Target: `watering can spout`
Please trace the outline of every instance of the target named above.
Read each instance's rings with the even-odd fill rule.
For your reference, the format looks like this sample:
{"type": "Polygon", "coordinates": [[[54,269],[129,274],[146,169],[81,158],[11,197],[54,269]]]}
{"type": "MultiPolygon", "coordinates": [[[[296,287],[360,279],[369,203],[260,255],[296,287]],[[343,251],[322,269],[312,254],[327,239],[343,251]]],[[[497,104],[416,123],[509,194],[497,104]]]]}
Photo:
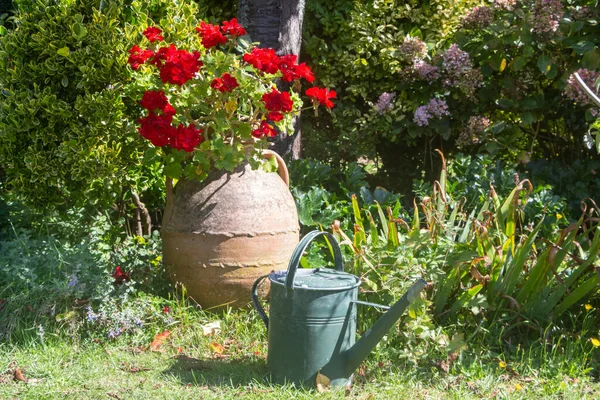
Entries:
{"type": "Polygon", "coordinates": [[[345,364],[346,376],[350,376],[384,336],[403,314],[407,308],[418,296],[421,291],[427,286],[427,282],[422,279],[418,279],[400,299],[393,305],[389,309],[352,347],[345,352],[345,364]]]}

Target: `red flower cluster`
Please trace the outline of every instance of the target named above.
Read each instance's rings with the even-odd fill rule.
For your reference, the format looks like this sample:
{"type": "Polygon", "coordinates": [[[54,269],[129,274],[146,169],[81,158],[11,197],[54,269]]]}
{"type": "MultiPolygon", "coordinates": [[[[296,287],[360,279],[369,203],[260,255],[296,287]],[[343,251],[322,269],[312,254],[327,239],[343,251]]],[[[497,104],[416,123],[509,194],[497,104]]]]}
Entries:
{"type": "Polygon", "coordinates": [[[280,56],[278,66],[282,74],[282,80],[286,82],[291,82],[294,80],[302,78],[306,79],[308,82],[312,83],[315,79],[313,74],[310,68],[304,63],[298,64],[296,62],[298,56],[290,54],[288,55],[280,56]]]}
{"type": "Polygon", "coordinates": [[[227,73],[226,73],[219,77],[214,79],[211,83],[211,87],[222,92],[231,92],[235,88],[239,86],[238,82],[237,82],[236,78],[227,73]]]}
{"type": "Polygon", "coordinates": [[[293,103],[288,92],[280,92],[275,88],[273,87],[271,92],[267,93],[262,96],[262,100],[265,104],[265,108],[270,111],[268,118],[273,121],[280,121],[283,117],[281,112],[288,112],[292,111],[293,107],[293,103]]]}
{"type": "Polygon", "coordinates": [[[197,51],[189,52],[185,50],[178,49],[172,44],[168,47],[160,47],[150,62],[160,69],[160,77],[163,83],[170,83],[179,85],[183,85],[188,81],[193,78],[203,64],[199,59],[201,54],[197,51]]]}
{"type": "Polygon", "coordinates": [[[156,41],[160,41],[164,40],[162,34],[161,36],[162,30],[156,27],[149,27],[144,30],[143,34],[151,43],[156,41]]]}
{"type": "Polygon", "coordinates": [[[154,145],[158,147],[169,145],[174,148],[190,152],[200,143],[205,139],[202,136],[203,129],[198,129],[192,125],[186,126],[181,124],[176,128],[171,125],[173,117],[176,111],[169,102],[164,92],[160,91],[146,91],[143,96],[139,104],[148,110],[148,116],[137,120],[141,127],[137,128],[140,135],[150,141],[154,145]],[[158,110],[161,114],[156,114],[158,110]]]}
{"type": "Polygon", "coordinates": [[[244,61],[252,65],[257,69],[264,72],[274,74],[281,70],[282,76],[282,80],[286,82],[291,82],[297,79],[303,78],[312,83],[315,79],[313,74],[309,67],[304,63],[296,64],[297,55],[286,55],[279,57],[272,48],[258,48],[254,47],[251,52],[243,56],[244,61]]]}
{"type": "Polygon", "coordinates": [[[137,70],[141,64],[143,64],[150,58],[154,55],[153,50],[142,50],[138,45],[134,45],[129,51],[130,55],[127,62],[131,65],[132,69],[137,70]]]}
{"type": "Polygon", "coordinates": [[[143,107],[151,113],[155,113],[157,109],[160,110],[161,114],[175,116],[176,111],[168,101],[167,97],[163,91],[146,91],[143,96],[139,103],[143,107]]]}
{"type": "Polygon", "coordinates": [[[243,59],[246,62],[254,66],[254,68],[267,73],[274,74],[279,70],[279,58],[273,49],[269,48],[258,48],[256,47],[252,49],[251,53],[244,54],[243,59]]]}
{"type": "Polygon", "coordinates": [[[233,18],[232,20],[228,21],[223,21],[221,29],[227,34],[233,37],[242,36],[246,34],[247,33],[245,29],[239,24],[237,18],[233,18]]]}
{"type": "Polygon", "coordinates": [[[257,137],[255,138],[260,138],[264,136],[270,137],[274,137],[277,135],[277,131],[270,125],[268,124],[266,120],[262,120],[259,128],[252,131],[252,136],[257,137]]]}
{"type": "Polygon", "coordinates": [[[120,266],[117,266],[114,273],[110,275],[115,279],[113,284],[117,285],[130,280],[130,277],[129,273],[127,273],[123,272],[120,266]]]}
{"type": "Polygon", "coordinates": [[[169,139],[169,144],[174,148],[186,151],[187,152],[192,152],[196,146],[200,144],[204,139],[202,135],[203,129],[197,129],[194,125],[190,125],[186,126],[181,123],[175,130],[175,128],[171,130],[172,135],[169,139]]]}
{"type": "Polygon", "coordinates": [[[220,44],[223,44],[227,42],[227,38],[222,34],[219,26],[206,23],[202,21],[200,24],[200,26],[195,28],[200,35],[202,40],[202,45],[207,49],[214,47],[220,44]]]}
{"type": "Polygon", "coordinates": [[[313,101],[318,101],[321,105],[325,105],[327,108],[331,108],[335,105],[330,99],[336,98],[336,91],[330,90],[323,88],[313,87],[306,90],[306,95],[314,99],[313,101]]]}
{"type": "Polygon", "coordinates": [[[238,23],[237,18],[233,18],[232,20],[223,22],[222,26],[214,25],[202,21],[199,27],[194,28],[200,34],[202,41],[202,45],[207,49],[214,47],[220,44],[224,44],[227,42],[227,38],[222,34],[224,33],[232,37],[242,36],[246,34],[246,30],[238,23]]]}
{"type": "Polygon", "coordinates": [[[271,92],[267,93],[262,96],[262,100],[265,104],[265,108],[270,111],[283,112],[288,112],[292,111],[293,105],[293,101],[291,100],[289,92],[279,92],[274,86],[271,92]]]}

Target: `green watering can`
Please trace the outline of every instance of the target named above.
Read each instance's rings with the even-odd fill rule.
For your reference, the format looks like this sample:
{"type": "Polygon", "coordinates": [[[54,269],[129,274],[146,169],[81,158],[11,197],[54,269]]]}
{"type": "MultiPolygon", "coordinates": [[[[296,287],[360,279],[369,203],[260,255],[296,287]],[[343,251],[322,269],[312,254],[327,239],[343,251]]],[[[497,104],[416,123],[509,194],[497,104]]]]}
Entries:
{"type": "Polygon", "coordinates": [[[404,296],[391,307],[382,306],[357,300],[360,279],[354,275],[344,272],[341,250],[333,235],[326,232],[312,231],[304,237],[293,252],[287,271],[275,271],[256,280],[252,289],[252,302],[268,329],[268,351],[267,364],[273,380],[279,383],[284,382],[315,386],[318,372],[329,378],[333,386],[350,384],[354,371],[404,312],[408,306],[427,285],[423,278],[415,282],[404,296]],[[302,255],[310,243],[319,236],[327,236],[333,249],[335,268],[297,269],[302,255]],[[357,312],[357,303],[387,309],[386,313],[355,344],[357,312]],[[257,291],[259,283],[268,277],[270,282],[270,320],[260,304],[257,291]]]}

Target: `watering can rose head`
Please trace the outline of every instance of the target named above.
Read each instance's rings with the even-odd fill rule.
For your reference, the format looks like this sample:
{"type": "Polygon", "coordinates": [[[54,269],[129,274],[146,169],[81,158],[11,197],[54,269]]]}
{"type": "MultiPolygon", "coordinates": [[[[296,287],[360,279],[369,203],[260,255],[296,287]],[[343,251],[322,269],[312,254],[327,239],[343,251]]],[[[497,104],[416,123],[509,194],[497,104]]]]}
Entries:
{"type": "MultiPolygon", "coordinates": [[[[135,45],[129,51],[128,63],[133,71],[136,84],[132,97],[139,103],[141,116],[138,120],[138,133],[153,145],[146,152],[144,159],[149,164],[162,163],[164,174],[171,178],[204,179],[211,168],[231,171],[246,159],[255,167],[263,160],[259,153],[268,146],[267,138],[276,136],[278,131],[293,134],[293,118],[303,106],[299,94],[303,81],[313,84],[315,78],[310,68],[304,63],[298,63],[295,55],[278,56],[273,49],[253,47],[239,38],[247,33],[235,18],[218,25],[201,22],[194,32],[181,33],[175,26],[172,31],[164,32],[158,27],[148,27],[143,33],[146,39],[145,48],[135,45]],[[276,81],[283,82],[290,90],[278,90],[276,81]]],[[[336,93],[325,88],[311,87],[304,91],[315,109],[320,105],[331,109],[336,93]]]]}

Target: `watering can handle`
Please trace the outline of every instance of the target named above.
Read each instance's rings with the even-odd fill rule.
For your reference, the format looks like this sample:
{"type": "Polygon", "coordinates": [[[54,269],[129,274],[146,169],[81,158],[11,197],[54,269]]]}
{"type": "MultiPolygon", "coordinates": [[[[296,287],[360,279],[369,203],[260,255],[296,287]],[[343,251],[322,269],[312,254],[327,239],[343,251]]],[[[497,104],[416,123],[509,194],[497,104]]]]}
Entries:
{"type": "Polygon", "coordinates": [[[269,319],[260,303],[258,296],[258,286],[263,280],[269,276],[268,274],[260,277],[255,281],[252,287],[251,294],[252,302],[254,307],[257,311],[260,317],[264,323],[268,331],[269,323],[269,319]]]}
{"type": "Polygon", "coordinates": [[[327,232],[319,231],[313,231],[304,236],[295,249],[291,257],[288,267],[285,285],[288,290],[292,290],[294,285],[294,280],[302,255],[310,243],[316,238],[320,236],[325,236],[328,238],[334,253],[334,261],[335,269],[339,271],[343,271],[343,260],[341,250],[338,243],[333,235],[327,232]]]}

